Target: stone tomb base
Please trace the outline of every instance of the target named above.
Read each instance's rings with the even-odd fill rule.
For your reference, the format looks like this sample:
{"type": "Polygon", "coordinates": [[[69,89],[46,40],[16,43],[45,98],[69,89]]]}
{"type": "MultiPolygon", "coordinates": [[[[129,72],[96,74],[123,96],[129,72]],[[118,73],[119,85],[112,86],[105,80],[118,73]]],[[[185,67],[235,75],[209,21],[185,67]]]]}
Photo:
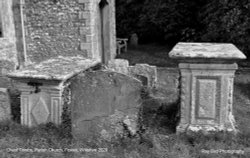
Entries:
{"type": "Polygon", "coordinates": [[[234,74],[238,67],[235,62],[246,58],[246,56],[232,44],[228,43],[189,43],[179,42],[168,55],[172,58],[180,61],[179,67],[181,74],[181,105],[180,122],[176,132],[185,132],[186,130],[197,131],[229,131],[236,132],[235,125],[235,121],[233,115],[233,94],[234,74]]]}
{"type": "Polygon", "coordinates": [[[218,131],[222,130],[231,131],[236,131],[234,123],[234,119],[232,111],[233,87],[234,73],[237,68],[237,64],[197,64],[183,63],[179,65],[181,73],[181,120],[179,125],[177,128],[177,132],[182,132],[186,130],[197,131],[201,130],[204,131],[218,131]]]}
{"type": "Polygon", "coordinates": [[[8,74],[8,78],[9,77],[17,82],[17,87],[21,94],[21,124],[31,127],[32,126],[36,126],[40,124],[51,122],[59,125],[62,121],[62,116],[63,106],[67,100],[67,96],[63,95],[70,83],[68,81],[73,77],[80,73],[85,71],[90,68],[98,64],[100,62],[93,59],[87,59],[79,56],[73,57],[67,57],[59,56],[59,57],[47,60],[40,63],[39,64],[29,65],[23,69],[17,71],[12,73],[8,74]]]}
{"type": "Polygon", "coordinates": [[[119,137],[121,137],[125,134],[135,135],[137,130],[137,126],[139,107],[141,104],[141,91],[142,85],[140,81],[134,78],[119,73],[107,71],[96,71],[94,72],[88,72],[81,74],[74,78],[71,82],[71,102],[72,128],[73,136],[77,139],[91,140],[95,139],[104,140],[110,141],[119,137]]]}

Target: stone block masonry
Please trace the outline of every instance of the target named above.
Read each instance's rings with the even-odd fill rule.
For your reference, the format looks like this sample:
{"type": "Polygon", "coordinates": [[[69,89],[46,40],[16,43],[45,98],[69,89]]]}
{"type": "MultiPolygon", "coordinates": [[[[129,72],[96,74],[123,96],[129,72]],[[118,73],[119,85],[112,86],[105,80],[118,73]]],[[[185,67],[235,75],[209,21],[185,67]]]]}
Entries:
{"type": "MultiPolygon", "coordinates": [[[[50,108],[55,106],[49,106],[56,104],[60,105],[61,99],[54,100],[50,97],[60,98],[63,88],[59,86],[64,83],[64,79],[59,76],[72,75],[68,70],[72,70],[73,74],[79,69],[74,70],[70,64],[63,65],[63,70],[59,67],[62,60],[68,58],[70,62],[74,58],[79,58],[75,66],[82,65],[81,70],[86,68],[84,66],[88,67],[88,60],[95,61],[94,63],[106,62],[114,58],[116,53],[115,20],[115,1],[113,0],[18,0],[1,0],[0,5],[1,25],[2,35],[0,39],[0,88],[6,88],[13,89],[10,80],[5,76],[10,72],[10,77],[21,82],[17,87],[21,92],[22,123],[29,126],[42,123],[48,121],[53,112],[50,108]],[[55,60],[59,62],[55,65],[46,67],[44,63],[49,63],[55,60]],[[58,76],[57,70],[53,70],[53,66],[59,70],[67,72],[58,76]],[[13,76],[13,70],[15,75],[13,76]]],[[[52,120],[52,122],[58,123],[59,121],[52,120]]],[[[57,111],[59,116],[60,112],[57,111]]]]}
{"type": "Polygon", "coordinates": [[[177,132],[200,131],[224,131],[237,132],[235,126],[235,122],[233,114],[233,94],[234,74],[238,67],[235,61],[246,58],[244,54],[238,50],[233,44],[201,43],[178,43],[168,55],[173,58],[180,60],[179,68],[181,73],[181,99],[180,112],[181,110],[180,122],[177,128],[177,132]]]}
{"type": "Polygon", "coordinates": [[[84,14],[84,16],[80,16],[82,12],[85,13],[85,7],[84,3],[80,5],[77,0],[57,0],[53,1],[49,0],[38,1],[30,0],[25,0],[23,13],[25,17],[24,22],[25,35],[27,51],[27,62],[40,62],[61,55],[68,56],[81,55],[84,57],[89,57],[91,49],[80,49],[80,45],[85,42],[85,34],[80,34],[79,29],[85,25],[86,19],[90,18],[89,14],[84,14]]]}
{"type": "Polygon", "coordinates": [[[7,73],[12,71],[15,70],[18,65],[17,53],[16,49],[15,32],[15,28],[13,16],[12,7],[12,1],[5,0],[1,0],[3,1],[0,1],[0,10],[2,35],[0,38],[0,71],[1,69],[0,75],[6,75],[7,73]]]}
{"type": "Polygon", "coordinates": [[[52,0],[35,1],[33,0],[24,0],[23,8],[24,21],[25,39],[27,51],[26,63],[40,62],[60,55],[67,56],[71,56],[80,55],[84,57],[96,59],[101,59],[105,56],[107,56],[108,60],[115,57],[115,21],[114,0],[108,1],[108,8],[110,11],[107,16],[107,19],[111,19],[108,24],[109,26],[107,30],[110,38],[106,41],[108,48],[103,54],[103,52],[102,25],[101,13],[99,5],[100,1],[98,0],[52,0]]]}
{"type": "Polygon", "coordinates": [[[11,84],[10,79],[6,77],[6,74],[13,71],[19,66],[18,59],[18,52],[16,48],[16,37],[15,22],[13,17],[14,15],[13,10],[12,12],[13,6],[13,1],[11,0],[1,0],[0,3],[0,23],[1,27],[0,46],[0,120],[10,119],[11,118],[10,109],[10,101],[9,96],[8,89],[12,87],[11,84]]]}

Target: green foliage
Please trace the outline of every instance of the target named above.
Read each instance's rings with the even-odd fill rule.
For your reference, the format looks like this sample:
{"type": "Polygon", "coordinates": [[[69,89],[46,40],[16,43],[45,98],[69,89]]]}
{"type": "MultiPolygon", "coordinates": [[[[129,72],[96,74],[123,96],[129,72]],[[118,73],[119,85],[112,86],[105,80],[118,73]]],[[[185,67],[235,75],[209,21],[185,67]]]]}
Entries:
{"type": "Polygon", "coordinates": [[[204,1],[199,1],[171,0],[154,0],[156,1],[148,0],[142,0],[138,1],[132,0],[129,1],[125,0],[117,0],[117,9],[117,36],[124,36],[128,37],[132,33],[136,32],[139,36],[140,42],[162,41],[166,40],[170,42],[180,40],[183,33],[190,32],[190,30],[196,30],[194,29],[197,25],[196,17],[198,8],[203,5],[204,1]]]}
{"type": "Polygon", "coordinates": [[[249,35],[250,37],[250,11],[249,13],[250,2],[246,0],[237,1],[229,0],[221,0],[219,1],[213,0],[208,2],[201,16],[201,23],[203,23],[205,27],[200,38],[203,41],[227,42],[233,43],[237,45],[244,53],[248,55],[250,50],[249,42],[250,42],[249,35]]]}
{"type": "Polygon", "coordinates": [[[246,54],[249,56],[250,46],[249,44],[250,40],[249,35],[250,37],[250,1],[246,0],[241,0],[237,1],[231,0],[193,0],[189,1],[183,0],[139,0],[117,0],[117,36],[129,37],[133,33],[137,33],[139,36],[139,42],[143,43],[148,42],[166,42],[170,45],[179,41],[212,42],[229,42],[235,44],[246,54]]]}

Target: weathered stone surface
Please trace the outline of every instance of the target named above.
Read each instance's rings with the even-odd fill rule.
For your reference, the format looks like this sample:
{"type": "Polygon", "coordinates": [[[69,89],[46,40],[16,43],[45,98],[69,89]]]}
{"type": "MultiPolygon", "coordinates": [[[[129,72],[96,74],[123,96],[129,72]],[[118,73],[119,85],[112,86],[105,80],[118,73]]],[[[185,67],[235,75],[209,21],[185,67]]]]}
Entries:
{"type": "Polygon", "coordinates": [[[12,9],[13,1],[7,0],[4,0],[0,1],[0,14],[1,24],[0,22],[2,34],[0,37],[0,87],[3,88],[9,88],[10,86],[10,82],[6,76],[7,73],[11,72],[17,68],[18,64],[18,54],[16,49],[15,32],[15,28],[12,9]]]}
{"type": "Polygon", "coordinates": [[[179,58],[193,58],[191,59],[198,58],[204,58],[227,59],[246,59],[246,56],[232,44],[224,43],[187,43],[181,42],[177,44],[169,54],[170,57],[178,59],[179,58]]]}
{"type": "Polygon", "coordinates": [[[166,103],[171,104],[169,103],[174,103],[178,102],[179,96],[179,89],[180,85],[179,81],[180,77],[180,73],[178,69],[176,68],[159,68],[158,66],[157,71],[157,81],[155,90],[153,92],[154,97],[164,99],[166,103]]]}
{"type": "Polygon", "coordinates": [[[72,110],[72,129],[74,137],[78,139],[101,139],[110,140],[114,138],[120,137],[127,132],[132,135],[136,134],[137,128],[137,120],[139,107],[141,103],[140,95],[142,86],[140,81],[134,78],[119,73],[107,71],[97,71],[95,72],[88,72],[81,74],[74,78],[71,82],[71,88],[72,100],[71,104],[72,110]]]}
{"type": "Polygon", "coordinates": [[[195,131],[203,130],[204,131],[214,131],[223,130],[236,132],[234,116],[232,111],[233,87],[234,73],[238,67],[234,60],[245,59],[245,55],[241,52],[232,44],[221,44],[199,43],[178,43],[170,53],[170,57],[181,59],[181,58],[189,60],[179,64],[179,68],[181,72],[181,104],[180,109],[181,113],[179,126],[177,128],[177,132],[183,132],[188,130],[195,131]],[[204,59],[216,59],[213,61],[207,61],[204,59]],[[197,59],[202,59],[198,64],[197,59]],[[224,62],[230,59],[230,63],[224,62]]]}
{"type": "Polygon", "coordinates": [[[84,25],[84,22],[78,18],[78,11],[84,11],[84,7],[77,2],[77,0],[67,1],[66,0],[60,1],[53,1],[49,0],[41,1],[25,0],[23,13],[26,18],[24,19],[25,23],[24,28],[26,33],[25,37],[27,48],[27,57],[28,61],[33,62],[39,62],[53,58],[59,55],[70,56],[81,55],[88,58],[88,51],[91,51],[86,49],[85,51],[79,49],[80,42],[84,40],[82,35],[80,35],[79,30],[80,26],[84,25]]]}
{"type": "Polygon", "coordinates": [[[11,119],[10,101],[8,90],[5,88],[0,88],[0,121],[8,120],[11,119]]]}
{"type": "Polygon", "coordinates": [[[108,63],[108,67],[110,70],[125,74],[128,74],[128,70],[129,64],[128,60],[122,59],[116,59],[114,60],[110,60],[108,63]]]}
{"type": "Polygon", "coordinates": [[[129,73],[130,75],[135,77],[140,78],[140,76],[143,76],[147,78],[146,85],[150,87],[154,87],[157,81],[157,70],[156,66],[152,66],[147,64],[136,64],[135,66],[131,66],[127,69],[129,69],[129,73]]]}
{"type": "Polygon", "coordinates": [[[219,130],[236,131],[232,111],[233,81],[234,73],[237,68],[237,64],[180,64],[181,76],[181,119],[180,124],[177,129],[178,132],[182,132],[184,130],[190,130],[197,131],[201,130],[206,131],[214,131],[219,130]]]}
{"type": "Polygon", "coordinates": [[[86,0],[82,1],[76,0],[63,0],[57,1],[46,0],[40,1],[28,0],[24,0],[23,9],[23,20],[24,24],[23,28],[25,33],[26,51],[26,62],[39,62],[57,57],[58,55],[67,56],[74,56],[79,55],[85,57],[92,58],[100,60],[101,59],[109,60],[115,57],[116,44],[115,31],[115,9],[114,0],[109,0],[104,12],[102,12],[99,3],[101,1],[91,0],[86,0]],[[102,40],[102,34],[105,34],[105,40],[102,40]],[[101,27],[105,27],[103,31],[101,27]],[[104,47],[105,52],[102,51],[104,47]]]}
{"type": "Polygon", "coordinates": [[[64,98],[69,96],[63,96],[64,89],[68,87],[69,82],[68,84],[67,80],[76,75],[94,66],[100,62],[93,59],[88,59],[81,57],[77,56],[75,57],[60,57],[48,60],[36,65],[30,65],[25,68],[9,74],[8,76],[13,79],[17,81],[16,84],[21,93],[21,123],[28,126],[33,126],[44,123],[51,122],[57,124],[61,123],[62,110],[64,103],[64,98]]]}
{"type": "Polygon", "coordinates": [[[0,3],[1,27],[2,34],[0,38],[0,59],[11,61],[15,64],[15,68],[19,66],[24,66],[28,64],[41,62],[60,55],[65,56],[74,56],[78,55],[99,60],[103,59],[108,60],[115,58],[116,48],[115,9],[114,0],[109,0],[104,15],[101,14],[101,9],[99,5],[99,1],[87,0],[83,1],[73,0],[69,1],[65,0],[56,1],[46,0],[41,1],[25,0],[21,1],[3,0],[0,3]],[[102,34],[105,34],[105,42],[102,38],[102,34]],[[105,47],[105,52],[101,49],[105,47]]]}
{"type": "Polygon", "coordinates": [[[3,88],[11,88],[11,82],[10,80],[6,75],[11,72],[15,70],[15,63],[12,62],[7,60],[0,60],[0,87],[3,88]]]}
{"type": "Polygon", "coordinates": [[[134,66],[129,66],[129,62],[127,60],[123,59],[117,59],[109,61],[108,66],[109,69],[113,71],[114,71],[128,75],[132,76],[142,81],[143,85],[147,86],[152,88],[152,87],[156,86],[157,78],[157,70],[156,66],[152,66],[147,64],[137,64],[134,66]]]}
{"type": "Polygon", "coordinates": [[[41,82],[41,80],[37,80],[33,79],[33,84],[29,84],[29,79],[27,79],[26,82],[24,80],[16,85],[18,89],[21,93],[20,99],[21,103],[21,124],[31,127],[32,126],[36,126],[40,124],[45,123],[51,122],[57,124],[57,125],[61,124],[62,109],[64,102],[62,94],[63,91],[66,87],[67,86],[60,82],[41,82]]]}
{"type": "Polygon", "coordinates": [[[100,61],[92,59],[87,59],[83,57],[78,56],[74,57],[66,57],[58,56],[60,57],[50,59],[46,61],[44,61],[38,64],[33,64],[26,67],[22,69],[8,74],[8,77],[16,79],[16,78],[27,79],[34,79],[53,80],[57,80],[64,81],[81,72],[95,65],[100,62],[100,61]]]}
{"type": "Polygon", "coordinates": [[[216,96],[218,92],[216,91],[217,87],[216,88],[217,81],[212,79],[198,79],[197,82],[197,90],[199,94],[198,95],[196,100],[198,105],[200,105],[196,108],[198,108],[198,118],[215,118],[216,106],[216,96]]]}

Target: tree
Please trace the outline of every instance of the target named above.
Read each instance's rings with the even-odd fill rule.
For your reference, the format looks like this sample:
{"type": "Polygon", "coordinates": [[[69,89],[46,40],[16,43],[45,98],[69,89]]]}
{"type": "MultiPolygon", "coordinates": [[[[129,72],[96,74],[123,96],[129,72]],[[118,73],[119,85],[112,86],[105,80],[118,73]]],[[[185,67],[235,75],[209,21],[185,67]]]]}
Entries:
{"type": "Polygon", "coordinates": [[[184,0],[117,0],[117,32],[118,36],[129,37],[129,35],[135,32],[139,35],[140,42],[164,42],[170,44],[180,41],[207,42],[229,42],[234,44],[241,49],[244,53],[250,57],[250,10],[250,1],[246,0],[188,0],[190,1],[184,0]]]}

